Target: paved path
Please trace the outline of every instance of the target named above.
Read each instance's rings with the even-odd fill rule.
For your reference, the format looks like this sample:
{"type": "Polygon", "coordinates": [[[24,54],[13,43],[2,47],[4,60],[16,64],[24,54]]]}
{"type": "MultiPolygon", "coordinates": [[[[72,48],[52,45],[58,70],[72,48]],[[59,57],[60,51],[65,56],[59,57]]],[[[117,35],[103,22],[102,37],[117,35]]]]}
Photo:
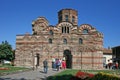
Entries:
{"type": "Polygon", "coordinates": [[[43,73],[43,69],[38,69],[36,70],[32,71],[34,70],[23,72],[22,72],[15,74],[11,74],[3,76],[0,77],[0,80],[46,80],[46,77],[53,75],[56,75],[54,74],[61,72],[59,71],[54,71],[51,69],[49,69],[47,74],[43,73]]]}

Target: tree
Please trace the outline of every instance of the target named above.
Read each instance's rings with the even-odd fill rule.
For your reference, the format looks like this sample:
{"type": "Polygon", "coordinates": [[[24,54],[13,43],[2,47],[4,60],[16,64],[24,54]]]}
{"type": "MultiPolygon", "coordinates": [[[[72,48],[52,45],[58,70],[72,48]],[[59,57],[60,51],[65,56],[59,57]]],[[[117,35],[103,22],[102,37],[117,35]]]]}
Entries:
{"type": "Polygon", "coordinates": [[[2,43],[0,45],[0,60],[7,60],[12,61],[14,58],[14,51],[12,49],[11,45],[6,41],[2,41],[2,43]]]}

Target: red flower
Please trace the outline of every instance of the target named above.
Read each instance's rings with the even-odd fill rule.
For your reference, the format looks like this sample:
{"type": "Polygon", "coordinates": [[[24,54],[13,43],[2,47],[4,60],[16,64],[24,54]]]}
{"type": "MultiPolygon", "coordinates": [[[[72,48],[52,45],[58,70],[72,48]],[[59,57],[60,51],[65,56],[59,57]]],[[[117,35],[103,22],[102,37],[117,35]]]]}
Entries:
{"type": "Polygon", "coordinates": [[[8,70],[8,68],[0,68],[0,70],[8,70]]]}
{"type": "Polygon", "coordinates": [[[75,76],[79,78],[85,79],[83,78],[90,77],[90,78],[94,77],[94,74],[92,74],[84,72],[78,71],[75,76]]]}
{"type": "Polygon", "coordinates": [[[80,77],[85,75],[85,73],[80,71],[79,70],[76,74],[76,77],[80,77]]]}
{"type": "Polygon", "coordinates": [[[94,74],[88,74],[90,78],[94,77],[94,74]]]}

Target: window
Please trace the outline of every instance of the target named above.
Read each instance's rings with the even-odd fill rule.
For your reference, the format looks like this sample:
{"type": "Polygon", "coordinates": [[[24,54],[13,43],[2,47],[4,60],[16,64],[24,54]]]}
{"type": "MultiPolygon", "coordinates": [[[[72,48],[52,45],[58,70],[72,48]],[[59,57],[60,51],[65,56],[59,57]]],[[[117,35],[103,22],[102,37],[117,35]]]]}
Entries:
{"type": "Polygon", "coordinates": [[[67,33],[69,33],[69,27],[67,27],[67,33]]]}
{"type": "Polygon", "coordinates": [[[68,15],[65,15],[65,21],[68,21],[68,15]]]}
{"type": "Polygon", "coordinates": [[[62,26],[62,33],[69,33],[69,27],[64,26],[63,28],[62,26]]]}
{"type": "Polygon", "coordinates": [[[79,38],[79,44],[83,44],[83,42],[82,38],[79,38]]]}
{"type": "Polygon", "coordinates": [[[65,31],[65,27],[62,27],[62,33],[63,33],[67,32],[65,31]]]}
{"type": "Polygon", "coordinates": [[[65,34],[66,32],[66,26],[64,27],[65,29],[65,34]]]}
{"type": "Polygon", "coordinates": [[[67,44],[67,39],[64,38],[63,41],[64,44],[67,44]]]}
{"type": "Polygon", "coordinates": [[[53,35],[53,31],[51,29],[49,32],[50,35],[53,35]]]}
{"type": "Polygon", "coordinates": [[[52,40],[53,39],[49,38],[49,43],[52,44],[52,40]]]}
{"type": "Polygon", "coordinates": [[[76,17],[72,16],[72,22],[75,22],[75,18],[76,17]]]}
{"type": "Polygon", "coordinates": [[[86,29],[84,29],[83,32],[84,34],[88,34],[88,30],[86,29]]]}
{"type": "Polygon", "coordinates": [[[62,34],[63,32],[63,26],[62,28],[62,34]]]}

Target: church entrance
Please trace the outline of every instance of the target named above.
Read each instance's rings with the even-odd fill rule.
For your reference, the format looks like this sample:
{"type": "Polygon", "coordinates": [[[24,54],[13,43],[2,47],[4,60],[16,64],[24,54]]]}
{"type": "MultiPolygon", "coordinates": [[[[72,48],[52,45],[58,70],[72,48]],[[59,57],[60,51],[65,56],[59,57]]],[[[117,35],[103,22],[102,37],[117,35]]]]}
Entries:
{"type": "Polygon", "coordinates": [[[65,57],[66,63],[66,68],[67,68],[71,69],[72,67],[72,58],[71,51],[69,50],[64,50],[63,56],[65,57]]]}

